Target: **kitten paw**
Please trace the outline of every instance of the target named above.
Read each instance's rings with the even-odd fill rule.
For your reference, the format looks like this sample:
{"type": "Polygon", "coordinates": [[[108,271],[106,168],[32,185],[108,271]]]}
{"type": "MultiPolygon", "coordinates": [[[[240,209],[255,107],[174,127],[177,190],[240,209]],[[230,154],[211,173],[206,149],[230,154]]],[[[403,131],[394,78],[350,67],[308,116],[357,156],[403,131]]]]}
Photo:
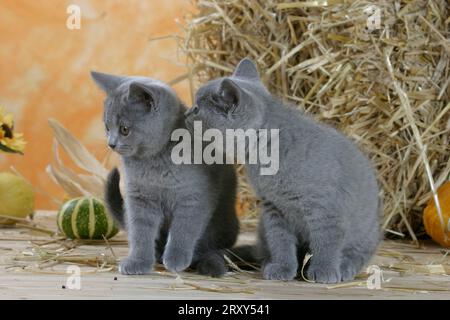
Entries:
{"type": "Polygon", "coordinates": [[[341,282],[341,274],[339,268],[336,268],[332,266],[322,265],[311,265],[306,272],[306,279],[314,281],[318,283],[336,283],[341,282]]]}
{"type": "Polygon", "coordinates": [[[224,259],[219,255],[212,255],[214,256],[210,256],[202,258],[198,263],[196,267],[198,273],[202,275],[205,275],[214,277],[218,277],[222,276],[226,273],[227,269],[224,259]]]}
{"type": "Polygon", "coordinates": [[[295,268],[276,263],[267,263],[263,268],[263,278],[269,280],[282,280],[286,281],[294,279],[297,273],[297,268],[295,268]]]}
{"type": "Polygon", "coordinates": [[[172,272],[180,272],[186,269],[191,265],[193,254],[192,252],[188,252],[184,250],[172,249],[167,249],[163,257],[163,263],[166,268],[172,272]]]}
{"type": "Polygon", "coordinates": [[[151,273],[153,267],[153,263],[150,261],[138,259],[128,258],[127,258],[121,262],[119,266],[119,272],[124,275],[142,275],[151,273]]]}
{"type": "Polygon", "coordinates": [[[354,266],[350,265],[342,264],[340,270],[341,268],[341,273],[342,281],[350,281],[354,279],[358,272],[354,266]]]}

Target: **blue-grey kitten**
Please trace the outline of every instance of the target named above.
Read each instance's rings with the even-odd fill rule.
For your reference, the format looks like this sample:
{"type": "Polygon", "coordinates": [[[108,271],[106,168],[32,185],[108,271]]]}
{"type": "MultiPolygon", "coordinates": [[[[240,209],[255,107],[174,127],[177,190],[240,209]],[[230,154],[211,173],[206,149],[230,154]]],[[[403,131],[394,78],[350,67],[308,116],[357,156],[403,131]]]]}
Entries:
{"type": "Polygon", "coordinates": [[[273,175],[260,175],[260,163],[245,165],[246,173],[261,202],[261,218],[259,230],[259,256],[263,258],[263,276],[267,279],[291,280],[296,276],[306,251],[313,255],[306,269],[306,277],[317,282],[332,283],[353,279],[373,254],[380,240],[378,187],[374,170],[368,160],[352,142],[332,128],[316,122],[290,106],[286,106],[271,95],[261,82],[256,68],[251,60],[245,59],[240,62],[232,76],[216,79],[206,84],[197,91],[194,109],[188,112],[187,122],[201,120],[203,127],[219,129],[223,133],[228,129],[279,129],[279,171],[273,175]]]}
{"type": "Polygon", "coordinates": [[[232,166],[206,165],[175,165],[171,158],[171,151],[176,142],[171,140],[171,134],[176,129],[185,128],[184,115],[186,109],[172,89],[168,85],[153,79],[142,77],[126,77],[92,72],[93,79],[107,95],[104,107],[104,121],[107,133],[109,147],[120,155],[124,167],[126,192],[125,200],[122,199],[119,187],[119,171],[115,168],[109,175],[105,192],[107,207],[121,227],[128,232],[130,250],[129,255],[120,265],[119,271],[124,274],[145,274],[151,272],[155,260],[162,261],[166,268],[174,272],[179,272],[191,266],[196,268],[199,273],[214,276],[220,276],[226,272],[226,266],[223,256],[223,250],[232,246],[236,241],[239,225],[235,210],[236,177],[232,166]]]}

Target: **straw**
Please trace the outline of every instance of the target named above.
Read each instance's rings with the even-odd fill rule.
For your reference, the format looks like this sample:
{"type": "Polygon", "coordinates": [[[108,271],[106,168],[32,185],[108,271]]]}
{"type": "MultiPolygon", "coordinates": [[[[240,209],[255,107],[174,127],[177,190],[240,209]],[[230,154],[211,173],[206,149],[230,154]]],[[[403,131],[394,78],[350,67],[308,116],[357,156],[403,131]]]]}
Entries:
{"type": "MultiPolygon", "coordinates": [[[[179,48],[186,56],[190,70],[189,81],[193,85],[192,92],[206,81],[229,74],[242,58],[249,57],[257,63],[263,82],[271,92],[317,119],[338,129],[355,142],[369,157],[377,171],[384,206],[382,224],[384,230],[394,237],[406,235],[414,239],[423,233],[422,212],[429,199],[434,199],[438,219],[442,221],[442,212],[435,192],[450,176],[450,112],[450,49],[449,8],[446,0],[420,0],[400,3],[389,1],[298,1],[198,0],[196,13],[188,16],[183,27],[184,37],[180,37],[179,48]],[[376,22],[376,12],[380,13],[380,26],[370,24],[376,22]]],[[[239,190],[240,208],[245,209],[245,216],[256,217],[258,212],[256,200],[243,171],[239,168],[240,179],[239,190]]]]}

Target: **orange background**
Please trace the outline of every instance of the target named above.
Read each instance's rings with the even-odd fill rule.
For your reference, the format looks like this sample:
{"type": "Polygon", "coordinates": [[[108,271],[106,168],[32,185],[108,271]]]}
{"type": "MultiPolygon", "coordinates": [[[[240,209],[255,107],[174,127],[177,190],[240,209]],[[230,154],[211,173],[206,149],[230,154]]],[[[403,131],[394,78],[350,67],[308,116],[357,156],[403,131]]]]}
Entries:
{"type": "MultiPolygon", "coordinates": [[[[57,0],[35,1],[1,0],[0,5],[0,105],[15,116],[15,130],[23,133],[28,143],[24,156],[0,153],[0,172],[13,166],[35,186],[37,192],[36,205],[38,209],[56,208],[48,194],[61,198],[62,190],[52,182],[45,169],[52,159],[51,147],[53,136],[47,122],[47,118],[55,118],[73,133],[100,160],[105,156],[106,148],[103,125],[101,119],[103,95],[90,78],[89,71],[93,70],[126,75],[144,75],[168,81],[186,72],[183,61],[178,54],[175,40],[171,38],[149,41],[153,38],[179,33],[180,29],[175,20],[182,19],[185,14],[193,10],[191,2],[184,0],[165,1],[159,0],[134,0],[130,1],[102,0],[79,0],[65,1],[57,0]],[[65,10],[71,3],[81,7],[81,30],[70,30],[65,26],[68,15],[65,10]]],[[[187,83],[180,83],[174,87],[184,101],[191,103],[187,83]]]]}

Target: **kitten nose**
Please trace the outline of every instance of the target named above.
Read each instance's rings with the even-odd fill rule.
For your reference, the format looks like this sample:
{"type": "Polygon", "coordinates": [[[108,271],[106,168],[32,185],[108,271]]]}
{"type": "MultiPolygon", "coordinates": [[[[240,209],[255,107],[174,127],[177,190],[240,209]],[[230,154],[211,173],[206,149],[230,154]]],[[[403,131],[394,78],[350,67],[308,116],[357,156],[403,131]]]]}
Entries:
{"type": "Polygon", "coordinates": [[[199,113],[199,108],[197,106],[193,106],[193,107],[186,111],[184,115],[185,115],[186,118],[190,116],[191,114],[196,115],[199,113]]]}
{"type": "Polygon", "coordinates": [[[111,149],[115,149],[116,145],[117,144],[109,143],[108,145],[111,149]]]}

